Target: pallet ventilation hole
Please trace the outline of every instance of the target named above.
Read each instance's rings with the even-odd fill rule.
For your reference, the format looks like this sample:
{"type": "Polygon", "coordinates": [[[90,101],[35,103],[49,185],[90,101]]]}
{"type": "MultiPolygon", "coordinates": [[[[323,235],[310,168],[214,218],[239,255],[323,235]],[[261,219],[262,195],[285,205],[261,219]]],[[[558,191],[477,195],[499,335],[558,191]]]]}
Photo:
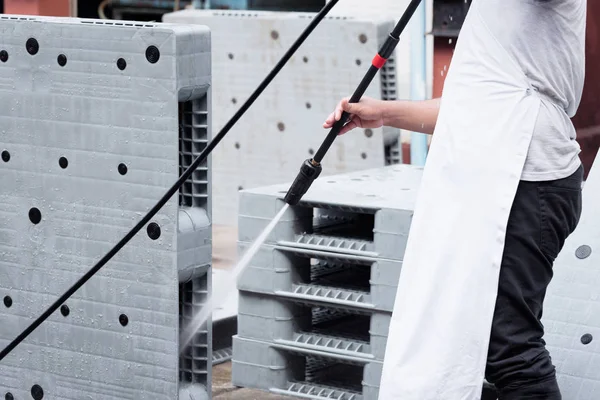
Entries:
{"type": "Polygon", "coordinates": [[[118,171],[120,175],[126,175],[128,171],[128,168],[124,163],[120,163],[118,166],[118,171]]]}
{"type": "Polygon", "coordinates": [[[27,52],[31,55],[35,55],[38,53],[39,49],[39,45],[38,41],[34,38],[31,38],[27,40],[26,45],[27,52]]]}
{"type": "Polygon", "coordinates": [[[68,159],[65,157],[60,157],[59,160],[59,164],[60,168],[65,169],[68,167],[68,159]]]}
{"type": "Polygon", "coordinates": [[[70,312],[70,310],[68,306],[66,305],[62,305],[60,309],[61,314],[65,317],[69,316],[70,312]]]}
{"type": "Polygon", "coordinates": [[[118,69],[122,71],[126,69],[127,65],[127,63],[125,59],[123,58],[119,58],[117,61],[117,65],[118,69]]]}
{"type": "Polygon", "coordinates": [[[64,67],[67,63],[67,58],[65,54],[60,54],[57,58],[57,63],[60,65],[58,66],[64,67]]]}
{"type": "Polygon", "coordinates": [[[152,64],[154,64],[158,62],[160,58],[160,52],[159,50],[156,46],[152,45],[146,49],[146,53],[145,53],[147,61],[152,64]]]}
{"type": "Polygon", "coordinates": [[[591,343],[593,339],[593,336],[590,334],[584,334],[581,338],[581,340],[582,344],[587,345],[591,343]]]}
{"type": "Polygon", "coordinates": [[[159,239],[161,235],[161,229],[160,227],[157,223],[153,222],[147,226],[147,234],[150,239],[155,240],[159,239]]]}
{"type": "Polygon", "coordinates": [[[35,400],[42,400],[44,396],[44,392],[42,387],[40,385],[36,384],[32,386],[31,391],[32,398],[35,400]]]}
{"type": "Polygon", "coordinates": [[[34,207],[30,209],[28,214],[30,221],[34,224],[38,224],[41,222],[42,216],[41,212],[38,208],[34,207]]]}

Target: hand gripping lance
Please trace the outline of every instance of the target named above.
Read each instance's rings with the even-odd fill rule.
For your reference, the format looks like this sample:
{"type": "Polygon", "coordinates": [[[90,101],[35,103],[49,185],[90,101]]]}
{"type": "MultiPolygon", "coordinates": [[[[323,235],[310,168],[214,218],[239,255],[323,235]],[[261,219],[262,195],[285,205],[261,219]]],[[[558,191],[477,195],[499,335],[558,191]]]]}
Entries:
{"type": "MultiPolygon", "coordinates": [[[[297,176],[288,191],[284,199],[285,202],[292,206],[297,205],[309,189],[313,182],[321,174],[322,170],[321,162],[325,155],[344,126],[349,120],[350,115],[344,111],[340,119],[335,123],[312,159],[308,159],[304,161],[297,176]]],[[[414,14],[422,0],[412,0],[403,15],[378,52],[373,59],[370,67],[350,99],[350,103],[358,103],[379,70],[383,67],[388,58],[391,56],[399,41],[401,34],[414,14]]]]}

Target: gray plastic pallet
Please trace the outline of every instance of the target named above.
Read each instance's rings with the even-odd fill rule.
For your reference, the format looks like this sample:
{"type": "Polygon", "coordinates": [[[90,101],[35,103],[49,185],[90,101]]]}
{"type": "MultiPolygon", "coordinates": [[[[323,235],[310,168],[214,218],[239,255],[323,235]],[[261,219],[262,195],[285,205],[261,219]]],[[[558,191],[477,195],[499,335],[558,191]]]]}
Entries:
{"type": "Polygon", "coordinates": [[[391,313],[381,312],[362,313],[344,308],[337,308],[317,303],[297,302],[291,299],[241,291],[238,315],[238,335],[241,337],[283,344],[294,347],[317,350],[330,353],[332,357],[338,357],[342,359],[383,360],[391,316],[391,313]]]}
{"type": "MultiPolygon", "coordinates": [[[[265,243],[284,246],[402,261],[423,168],[406,165],[395,165],[372,170],[320,178],[316,180],[299,205],[287,210],[265,243]]],[[[284,205],[283,198],[289,187],[290,183],[248,190],[241,192],[238,231],[238,239],[242,242],[251,242],[257,237],[284,205]]]]}
{"type": "Polygon", "coordinates": [[[547,293],[544,309],[543,323],[545,328],[545,337],[553,362],[556,367],[563,398],[578,400],[598,400],[600,391],[600,312],[600,210],[598,203],[600,196],[600,157],[597,157],[583,189],[583,210],[579,224],[576,230],[567,240],[554,266],[554,276],[547,293]]]}
{"type": "Polygon", "coordinates": [[[257,388],[270,391],[274,393],[311,399],[375,400],[378,393],[383,364],[376,361],[342,361],[338,358],[331,358],[330,354],[316,350],[293,347],[282,344],[270,343],[243,338],[238,335],[233,338],[234,354],[232,366],[232,383],[237,386],[257,388]]]}
{"type": "MultiPolygon", "coordinates": [[[[0,15],[0,118],[3,124],[0,139],[0,299],[0,345],[2,349],[117,243],[178,178],[182,169],[207,146],[211,131],[211,52],[209,31],[206,27],[0,15]]],[[[182,189],[126,247],[64,305],[0,363],[0,397],[8,399],[114,400],[121,399],[206,399],[210,397],[211,331],[210,321],[179,358],[179,329],[201,308],[211,291],[211,188],[210,161],[200,167],[182,189]]]]}
{"type": "MultiPolygon", "coordinates": [[[[402,262],[355,255],[281,246],[263,245],[238,279],[238,290],[277,295],[300,301],[309,300],[368,310],[389,311],[393,309],[402,262]]],[[[243,254],[251,244],[238,242],[239,254],[243,254]]]]}
{"type": "MultiPolygon", "coordinates": [[[[216,224],[237,225],[238,191],[242,188],[250,188],[284,182],[294,178],[302,161],[316,151],[323,139],[323,119],[344,94],[350,95],[362,78],[373,56],[383,44],[400,15],[382,13],[369,16],[359,11],[335,15],[335,9],[321,22],[251,109],[214,151],[215,167],[213,171],[217,185],[214,191],[216,224]],[[263,168],[268,164],[276,168],[263,168]]],[[[216,130],[221,129],[306,27],[315,13],[227,10],[183,10],[164,15],[163,21],[206,25],[211,29],[213,45],[217,51],[213,52],[214,121],[216,130]],[[244,32],[244,40],[240,40],[238,32],[244,32]]],[[[323,176],[379,167],[384,165],[389,148],[399,143],[399,129],[365,129],[334,143],[324,162],[323,176]]],[[[385,99],[395,99],[398,93],[403,98],[408,97],[408,85],[398,92],[396,61],[393,55],[369,87],[365,95],[385,99]]],[[[402,155],[397,153],[395,157],[388,157],[390,162],[399,162],[402,155]]]]}

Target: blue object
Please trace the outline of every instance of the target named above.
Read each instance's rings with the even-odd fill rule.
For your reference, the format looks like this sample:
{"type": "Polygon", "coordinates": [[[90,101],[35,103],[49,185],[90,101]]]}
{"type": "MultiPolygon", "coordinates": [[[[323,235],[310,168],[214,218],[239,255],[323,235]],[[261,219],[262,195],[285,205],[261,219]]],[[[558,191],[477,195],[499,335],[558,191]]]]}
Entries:
{"type": "MultiPolygon", "coordinates": [[[[411,77],[410,96],[411,100],[426,100],[426,37],[425,33],[426,29],[426,11],[425,4],[421,3],[414,16],[411,22],[413,31],[411,37],[411,77]]],[[[411,157],[411,164],[424,167],[428,150],[428,139],[426,134],[415,132],[411,132],[411,139],[410,153],[411,157]]]]}
{"type": "Polygon", "coordinates": [[[243,10],[248,9],[250,0],[205,0],[205,8],[210,9],[228,9],[243,10]]]}

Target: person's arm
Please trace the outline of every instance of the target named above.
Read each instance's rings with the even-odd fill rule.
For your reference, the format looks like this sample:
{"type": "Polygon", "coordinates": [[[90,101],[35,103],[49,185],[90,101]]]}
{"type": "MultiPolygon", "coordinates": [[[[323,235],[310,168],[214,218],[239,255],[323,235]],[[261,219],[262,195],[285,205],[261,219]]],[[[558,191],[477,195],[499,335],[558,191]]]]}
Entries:
{"type": "Polygon", "coordinates": [[[340,134],[343,134],[355,128],[378,128],[382,126],[388,126],[410,131],[431,134],[433,133],[436,124],[439,111],[440,99],[436,99],[421,101],[385,101],[364,97],[357,103],[349,103],[348,98],[343,99],[338,105],[335,110],[327,119],[323,125],[324,128],[328,129],[332,127],[334,123],[340,119],[343,111],[347,112],[352,115],[350,121],[345,125],[340,134]]]}
{"type": "Polygon", "coordinates": [[[439,112],[440,102],[440,98],[421,101],[383,101],[383,123],[384,125],[414,132],[433,134],[436,124],[439,112]]]}

